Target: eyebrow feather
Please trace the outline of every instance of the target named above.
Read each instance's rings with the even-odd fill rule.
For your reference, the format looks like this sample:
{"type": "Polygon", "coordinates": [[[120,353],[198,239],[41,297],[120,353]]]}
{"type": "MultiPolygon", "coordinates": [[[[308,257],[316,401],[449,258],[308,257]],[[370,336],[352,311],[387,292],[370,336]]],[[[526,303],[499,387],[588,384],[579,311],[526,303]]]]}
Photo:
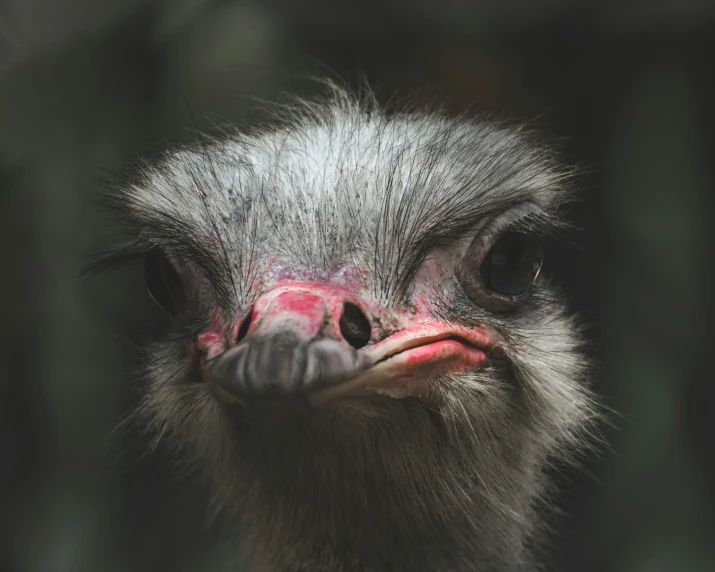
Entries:
{"type": "MultiPolygon", "coordinates": [[[[116,216],[123,225],[123,231],[134,237],[117,248],[97,254],[84,273],[95,274],[114,270],[122,266],[138,262],[150,251],[155,248],[161,248],[168,256],[197,266],[211,286],[218,304],[225,309],[232,309],[235,304],[234,283],[228,260],[216,255],[217,251],[224,252],[222,236],[217,227],[201,228],[192,221],[179,217],[165,209],[161,210],[150,203],[125,191],[105,194],[101,200],[102,205],[116,216]],[[217,249],[215,243],[221,243],[223,248],[217,249]]],[[[172,197],[164,194],[163,199],[171,201],[172,197]]]]}
{"type": "Polygon", "coordinates": [[[257,273],[261,272],[260,255],[269,254],[298,269],[328,270],[334,265],[350,261],[368,266],[373,291],[385,300],[397,303],[406,296],[415,273],[432,249],[473,236],[483,222],[521,202],[534,201],[549,215],[544,220],[530,223],[535,231],[546,233],[559,226],[559,210],[569,197],[569,181],[574,173],[562,167],[558,155],[546,145],[531,142],[529,132],[493,121],[487,116],[450,116],[442,111],[386,114],[344,94],[321,102],[297,101],[292,105],[276,108],[283,125],[263,125],[246,132],[225,132],[220,140],[199,134],[199,142],[166,152],[158,162],[140,164],[139,177],[119,188],[111,200],[114,212],[140,237],[101,258],[98,267],[108,267],[138,258],[153,244],[198,267],[212,285],[220,304],[228,309],[249,299],[257,273]]]}

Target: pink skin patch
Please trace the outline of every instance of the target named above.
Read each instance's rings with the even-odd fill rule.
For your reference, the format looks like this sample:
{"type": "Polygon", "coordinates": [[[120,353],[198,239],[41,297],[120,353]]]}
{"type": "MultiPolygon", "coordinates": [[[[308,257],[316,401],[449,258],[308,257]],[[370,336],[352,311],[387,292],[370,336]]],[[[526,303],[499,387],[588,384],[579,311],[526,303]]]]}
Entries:
{"type": "MultiPolygon", "coordinates": [[[[201,363],[204,379],[210,382],[206,361],[217,357],[235,345],[238,331],[249,314],[251,321],[245,336],[260,335],[290,323],[290,329],[308,340],[321,336],[343,341],[349,347],[341,334],[339,322],[346,302],[362,309],[373,327],[370,343],[358,352],[366,358],[368,367],[345,381],[309,394],[307,398],[314,407],[349,398],[373,395],[383,395],[395,398],[413,397],[431,403],[435,395],[433,380],[446,374],[476,371],[487,359],[487,354],[503,342],[501,337],[492,329],[454,325],[436,320],[430,311],[434,303],[434,277],[442,270],[440,262],[431,262],[426,273],[417,276],[412,303],[406,306],[388,306],[376,300],[359,284],[359,273],[343,269],[330,280],[298,281],[283,270],[272,280],[265,280],[262,285],[267,288],[241,316],[226,326],[226,319],[220,310],[215,310],[209,329],[197,337],[190,354],[201,363]]],[[[241,401],[212,384],[221,398],[236,403],[241,401]]]]}
{"type": "Polygon", "coordinates": [[[342,340],[339,324],[345,302],[360,306],[360,300],[350,292],[335,285],[294,282],[286,285],[280,285],[258,297],[253,306],[252,322],[246,335],[262,334],[270,330],[290,325],[292,330],[300,334],[307,340],[316,337],[320,331],[323,336],[342,340]]]}
{"type": "Polygon", "coordinates": [[[436,377],[450,373],[460,373],[477,370],[487,359],[487,354],[494,346],[492,338],[485,330],[447,326],[439,324],[413,326],[401,331],[377,344],[364,349],[373,365],[365,371],[344,383],[321,390],[308,397],[312,405],[319,406],[345,398],[378,394],[396,398],[414,397],[427,402],[433,402],[433,389],[430,382],[436,377]]]}

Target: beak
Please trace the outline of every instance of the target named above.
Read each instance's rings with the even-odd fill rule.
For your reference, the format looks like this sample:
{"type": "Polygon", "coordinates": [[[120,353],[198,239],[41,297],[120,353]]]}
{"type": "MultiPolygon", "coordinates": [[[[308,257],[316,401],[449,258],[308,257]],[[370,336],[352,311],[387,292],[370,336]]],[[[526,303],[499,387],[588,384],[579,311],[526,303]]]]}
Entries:
{"type": "Polygon", "coordinates": [[[476,370],[486,359],[486,352],[493,344],[486,331],[440,325],[431,320],[427,323],[412,324],[378,343],[367,344],[378,337],[365,311],[352,293],[330,286],[298,283],[278,288],[261,295],[254,303],[245,335],[240,341],[218,356],[206,361],[208,380],[215,385],[218,395],[229,401],[245,405],[264,400],[277,401],[295,398],[306,400],[311,407],[319,407],[337,400],[378,394],[397,398],[414,397],[426,400],[433,386],[430,382],[440,375],[476,370]]]}
{"type": "Polygon", "coordinates": [[[292,284],[265,293],[255,301],[245,337],[237,344],[207,363],[210,378],[221,390],[241,402],[265,398],[281,398],[304,395],[342,382],[359,374],[372,365],[369,356],[359,351],[357,338],[367,343],[370,337],[371,325],[353,295],[340,289],[311,284],[292,284]]]}
{"type": "Polygon", "coordinates": [[[450,374],[463,373],[477,370],[487,359],[487,353],[493,346],[491,337],[484,331],[453,327],[437,324],[424,324],[405,329],[370,348],[365,352],[371,366],[344,383],[319,390],[309,397],[310,404],[317,407],[345,398],[374,395],[382,395],[399,399],[411,397],[430,403],[435,401],[435,379],[450,374]]]}

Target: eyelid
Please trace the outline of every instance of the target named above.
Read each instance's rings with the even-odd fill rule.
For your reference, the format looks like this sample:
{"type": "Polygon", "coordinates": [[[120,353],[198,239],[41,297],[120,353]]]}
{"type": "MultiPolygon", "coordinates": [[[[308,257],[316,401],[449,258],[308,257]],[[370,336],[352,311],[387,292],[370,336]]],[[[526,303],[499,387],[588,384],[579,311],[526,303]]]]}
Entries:
{"type": "Polygon", "coordinates": [[[546,214],[537,204],[530,202],[525,202],[495,216],[486,223],[480,230],[472,244],[481,238],[483,242],[492,242],[498,238],[504,231],[533,216],[540,218],[547,218],[546,214]]]}
{"type": "Polygon", "coordinates": [[[457,277],[460,284],[469,298],[477,298],[479,305],[493,311],[500,312],[506,311],[514,307],[518,301],[528,296],[528,291],[520,295],[512,296],[496,293],[487,288],[477,270],[494,244],[506,231],[514,228],[519,223],[533,216],[543,219],[549,216],[537,205],[529,201],[518,205],[492,218],[485,224],[465,251],[457,268],[457,277]],[[469,264],[469,269],[465,268],[465,264],[469,264]]]}

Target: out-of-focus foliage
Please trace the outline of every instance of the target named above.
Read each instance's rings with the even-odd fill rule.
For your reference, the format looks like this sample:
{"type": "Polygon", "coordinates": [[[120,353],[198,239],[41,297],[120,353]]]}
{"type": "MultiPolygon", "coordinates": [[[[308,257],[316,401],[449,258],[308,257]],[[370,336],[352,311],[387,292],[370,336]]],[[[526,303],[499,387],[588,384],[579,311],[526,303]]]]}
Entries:
{"type": "Polygon", "coordinates": [[[553,540],[551,570],[624,572],[704,572],[715,569],[715,454],[715,395],[710,352],[713,345],[713,205],[715,174],[711,157],[714,109],[715,4],[705,1],[620,2],[403,0],[348,0],[343,2],[194,0],[92,2],[88,0],[3,0],[0,4],[0,200],[1,320],[0,419],[2,536],[0,569],[27,572],[214,570],[208,551],[220,523],[206,524],[201,496],[162,452],[145,457],[146,440],[132,431],[109,436],[135,398],[137,348],[158,321],[137,272],[128,271],[90,281],[77,279],[89,253],[101,250],[112,237],[105,214],[94,205],[106,173],[119,173],[133,156],[146,154],[220,123],[250,121],[256,98],[271,98],[286,88],[308,94],[316,88],[309,76],[339,76],[354,84],[362,73],[386,100],[394,93],[444,103],[452,110],[497,108],[513,116],[533,119],[562,144],[568,159],[588,167],[571,218],[586,231],[572,233],[566,245],[552,245],[548,264],[587,323],[601,367],[598,388],[619,415],[605,434],[612,446],[578,472],[564,474],[563,516],[553,540]]]}

